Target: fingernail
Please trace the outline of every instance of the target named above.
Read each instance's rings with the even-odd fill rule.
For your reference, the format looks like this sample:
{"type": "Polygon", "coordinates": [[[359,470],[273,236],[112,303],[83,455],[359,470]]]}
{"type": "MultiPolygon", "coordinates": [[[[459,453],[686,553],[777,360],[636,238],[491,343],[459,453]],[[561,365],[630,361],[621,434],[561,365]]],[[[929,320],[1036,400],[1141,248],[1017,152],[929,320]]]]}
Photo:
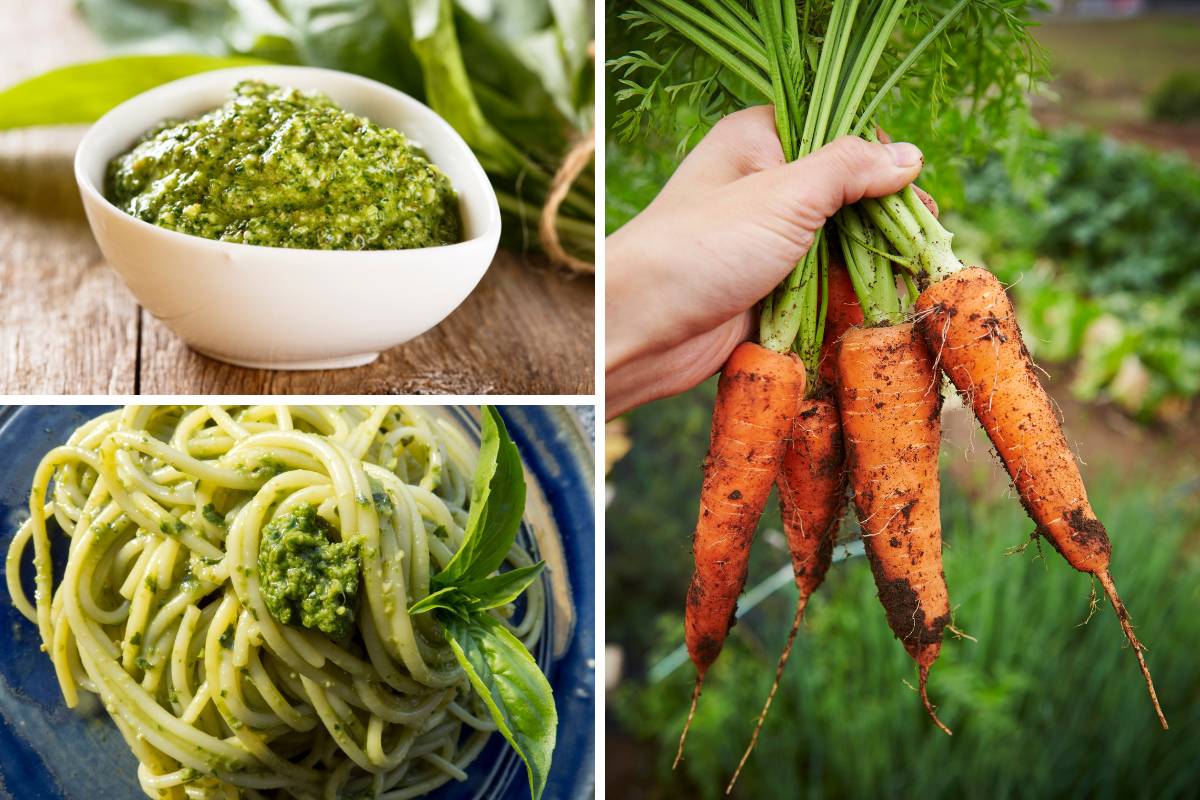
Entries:
{"type": "Polygon", "coordinates": [[[888,148],[896,166],[906,168],[917,166],[923,163],[923,156],[919,148],[910,143],[904,142],[897,142],[884,145],[888,148]]]}

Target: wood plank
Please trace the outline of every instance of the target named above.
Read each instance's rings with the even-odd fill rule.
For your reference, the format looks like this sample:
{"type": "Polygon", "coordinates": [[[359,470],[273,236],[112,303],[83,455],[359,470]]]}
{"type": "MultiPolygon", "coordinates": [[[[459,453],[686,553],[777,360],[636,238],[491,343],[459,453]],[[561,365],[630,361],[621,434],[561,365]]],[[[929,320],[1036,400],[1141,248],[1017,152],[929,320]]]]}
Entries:
{"type": "Polygon", "coordinates": [[[406,344],[383,353],[375,363],[354,369],[318,371],[274,371],[249,369],[227,365],[192,352],[164,326],[143,310],[141,393],[156,394],[594,394],[594,279],[568,276],[547,269],[543,261],[501,252],[479,286],[461,307],[436,328],[406,344]]]}
{"type": "Polygon", "coordinates": [[[135,392],[138,304],[103,260],[88,229],[73,178],[71,161],[81,130],[13,132],[0,137],[0,391],[16,394],[125,394],[135,392]]]}
{"type": "MultiPolygon", "coordinates": [[[[83,128],[29,130],[0,133],[0,391],[25,394],[88,393],[131,393],[135,385],[137,304],[103,262],[86,225],[73,177],[72,158],[83,128]]],[[[69,2],[28,3],[21,0],[0,0],[0,17],[9,22],[0,27],[0,85],[7,85],[60,64],[94,55],[99,49],[83,25],[72,16],[69,2]]]]}

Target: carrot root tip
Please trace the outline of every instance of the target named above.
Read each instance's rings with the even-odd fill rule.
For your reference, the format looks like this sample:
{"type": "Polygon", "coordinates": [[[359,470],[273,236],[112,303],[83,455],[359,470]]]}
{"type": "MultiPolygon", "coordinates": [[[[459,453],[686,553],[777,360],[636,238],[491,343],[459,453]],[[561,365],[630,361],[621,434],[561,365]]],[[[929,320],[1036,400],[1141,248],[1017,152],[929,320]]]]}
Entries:
{"type": "Polygon", "coordinates": [[[790,655],[807,603],[808,597],[802,593],[799,597],[791,629],[777,665],[775,677],[767,698],[757,720],[756,726],[749,743],[740,760],[725,790],[727,796],[731,794],[736,783],[756,744],[768,713],[781,682],[783,672],[790,655]]]}
{"type": "Polygon", "coordinates": [[[1169,730],[1169,725],[1158,699],[1151,675],[1143,654],[1145,647],[1137,638],[1133,630],[1129,615],[1117,592],[1115,585],[1108,570],[1103,570],[1095,574],[1113,606],[1121,626],[1135,654],[1157,717],[1163,730],[1169,730]]]}
{"type": "Polygon", "coordinates": [[[697,675],[691,699],[690,709],[682,732],[680,738],[676,755],[672,764],[672,770],[676,769],[682,759],[687,736],[694,718],[697,706],[698,699],[701,693],[704,680],[704,674],[702,673],[697,675]]]}
{"type": "Polygon", "coordinates": [[[919,686],[919,690],[922,701],[925,708],[930,717],[940,730],[949,736],[953,736],[953,731],[940,720],[937,715],[934,708],[929,699],[926,688],[929,671],[929,667],[921,666],[919,669],[920,675],[919,686]]]}

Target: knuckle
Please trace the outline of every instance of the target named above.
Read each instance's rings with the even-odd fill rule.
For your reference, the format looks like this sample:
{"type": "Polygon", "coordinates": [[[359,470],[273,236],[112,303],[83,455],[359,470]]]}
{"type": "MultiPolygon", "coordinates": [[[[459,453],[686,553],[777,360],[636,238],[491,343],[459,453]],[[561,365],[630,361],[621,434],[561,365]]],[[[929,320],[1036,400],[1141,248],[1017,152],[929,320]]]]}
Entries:
{"type": "Polygon", "coordinates": [[[875,148],[868,142],[858,137],[846,135],[837,139],[829,145],[831,155],[839,162],[841,166],[853,172],[858,172],[872,165],[875,159],[875,148]]]}
{"type": "Polygon", "coordinates": [[[772,107],[763,105],[748,108],[723,117],[714,126],[710,135],[727,153],[737,174],[747,175],[781,165],[784,161],[784,155],[774,127],[774,113],[772,107]]]}
{"type": "Polygon", "coordinates": [[[769,139],[750,142],[744,147],[737,150],[735,154],[735,167],[740,174],[747,175],[781,165],[784,161],[783,152],[777,140],[769,139]]]}
{"type": "Polygon", "coordinates": [[[722,136],[730,135],[737,136],[746,128],[755,124],[760,121],[764,114],[771,115],[770,106],[756,106],[734,112],[723,117],[713,126],[712,133],[722,136]]]}

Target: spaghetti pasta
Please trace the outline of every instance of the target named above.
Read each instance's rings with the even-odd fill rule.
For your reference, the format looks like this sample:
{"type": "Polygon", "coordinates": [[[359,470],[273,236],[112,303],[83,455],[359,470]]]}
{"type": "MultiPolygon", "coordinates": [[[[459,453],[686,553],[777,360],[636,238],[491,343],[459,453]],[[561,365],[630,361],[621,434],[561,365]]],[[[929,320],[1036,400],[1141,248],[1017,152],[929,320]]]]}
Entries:
{"type": "MultiPolygon", "coordinates": [[[[304,800],[417,797],[450,780],[461,780],[496,726],[431,614],[409,614],[410,606],[430,593],[431,577],[447,565],[464,540],[477,452],[451,425],[423,409],[384,406],[331,408],[267,405],[250,407],[130,407],[97,416],[44,457],[33,478],[29,519],[17,530],[7,554],[6,575],[14,606],[38,628],[68,707],[79,704],[79,690],[96,694],[137,758],[140,786],[152,799],[298,797],[304,800]],[[259,568],[265,527],[315,511],[332,543],[353,543],[360,585],[320,584],[340,598],[332,606],[308,599],[315,613],[355,614],[348,636],[338,640],[314,627],[280,621],[269,576],[259,568]],[[65,572],[55,581],[51,522],[69,538],[65,572]],[[33,602],[21,584],[20,566],[31,549],[36,574],[33,602]]],[[[545,607],[543,585],[537,580],[528,587],[520,615],[511,603],[491,611],[529,649],[542,635],[545,607]]],[[[317,556],[308,549],[284,574],[283,580],[317,579],[297,572],[317,556]]],[[[532,565],[530,553],[515,544],[506,555],[510,568],[532,565]]]]}

